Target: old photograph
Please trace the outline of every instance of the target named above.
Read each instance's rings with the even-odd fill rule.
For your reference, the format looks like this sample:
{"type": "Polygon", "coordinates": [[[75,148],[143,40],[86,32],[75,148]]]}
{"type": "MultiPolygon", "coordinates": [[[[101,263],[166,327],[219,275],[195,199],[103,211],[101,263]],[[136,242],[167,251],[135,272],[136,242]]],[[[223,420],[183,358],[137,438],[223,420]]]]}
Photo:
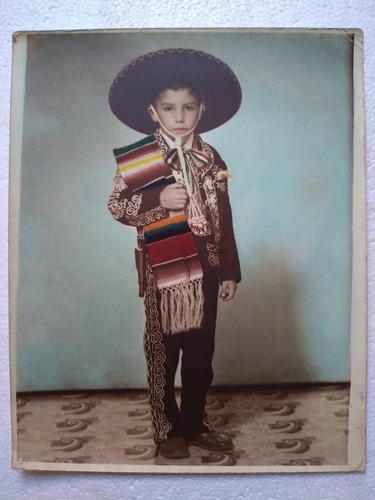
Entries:
{"type": "Polygon", "coordinates": [[[312,472],[364,470],[365,464],[366,366],[366,240],[362,33],[358,30],[250,29],[133,30],[15,33],[13,43],[10,190],[10,319],[13,467],[34,470],[191,473],[312,472]]]}

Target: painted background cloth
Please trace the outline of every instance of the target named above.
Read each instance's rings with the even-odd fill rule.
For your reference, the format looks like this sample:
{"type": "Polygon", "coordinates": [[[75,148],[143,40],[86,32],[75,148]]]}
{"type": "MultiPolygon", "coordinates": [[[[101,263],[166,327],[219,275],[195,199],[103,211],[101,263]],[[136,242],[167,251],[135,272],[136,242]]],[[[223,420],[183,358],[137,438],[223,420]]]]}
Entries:
{"type": "Polygon", "coordinates": [[[352,42],[342,35],[248,33],[163,35],[144,32],[134,35],[115,33],[60,35],[42,35],[30,38],[25,57],[26,76],[23,137],[21,154],[20,269],[18,304],[18,381],[20,390],[141,387],[146,383],[142,349],[143,312],[137,293],[133,257],[135,234],[112,219],[106,207],[114,171],[112,149],[138,140],[143,136],[129,130],[113,116],[106,101],[110,84],[120,69],[137,56],[160,47],[188,46],[212,53],[229,64],[243,86],[243,107],[229,123],[202,136],[217,149],[234,177],[229,186],[243,276],[236,299],[219,310],[214,371],[216,384],[242,384],[310,381],[347,381],[349,356],[351,236],[351,56],[352,42]]]}

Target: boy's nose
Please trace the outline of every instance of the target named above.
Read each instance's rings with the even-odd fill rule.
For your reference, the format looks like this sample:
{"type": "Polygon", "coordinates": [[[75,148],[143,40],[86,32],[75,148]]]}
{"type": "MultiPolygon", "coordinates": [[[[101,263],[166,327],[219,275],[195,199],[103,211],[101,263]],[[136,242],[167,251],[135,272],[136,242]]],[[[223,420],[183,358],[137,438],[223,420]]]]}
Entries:
{"type": "Polygon", "coordinates": [[[184,114],[182,110],[177,110],[175,116],[176,123],[177,122],[183,122],[184,120],[184,114]]]}

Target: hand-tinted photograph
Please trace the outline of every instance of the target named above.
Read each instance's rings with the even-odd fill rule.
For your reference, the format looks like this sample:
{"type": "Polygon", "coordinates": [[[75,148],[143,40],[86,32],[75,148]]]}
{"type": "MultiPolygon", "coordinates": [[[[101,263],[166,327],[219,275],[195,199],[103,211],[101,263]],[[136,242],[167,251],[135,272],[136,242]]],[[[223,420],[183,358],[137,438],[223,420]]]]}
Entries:
{"type": "Polygon", "coordinates": [[[134,30],[15,33],[13,45],[10,189],[10,319],[13,467],[33,470],[188,473],[310,472],[364,470],[365,462],[366,358],[366,238],[362,34],[359,30],[247,29],[134,30]]]}

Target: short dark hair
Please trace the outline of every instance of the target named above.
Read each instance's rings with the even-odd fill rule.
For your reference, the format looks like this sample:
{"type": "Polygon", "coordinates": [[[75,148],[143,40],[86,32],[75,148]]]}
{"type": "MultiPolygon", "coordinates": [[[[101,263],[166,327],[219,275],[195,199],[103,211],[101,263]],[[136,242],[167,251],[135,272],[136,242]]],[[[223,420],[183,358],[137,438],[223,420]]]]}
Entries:
{"type": "Polygon", "coordinates": [[[196,87],[185,80],[176,80],[172,82],[158,86],[150,96],[149,99],[149,103],[153,105],[155,104],[155,101],[160,94],[161,93],[166,90],[171,90],[175,91],[178,90],[185,89],[189,90],[192,94],[196,96],[199,104],[204,103],[204,97],[200,91],[196,87]]]}

